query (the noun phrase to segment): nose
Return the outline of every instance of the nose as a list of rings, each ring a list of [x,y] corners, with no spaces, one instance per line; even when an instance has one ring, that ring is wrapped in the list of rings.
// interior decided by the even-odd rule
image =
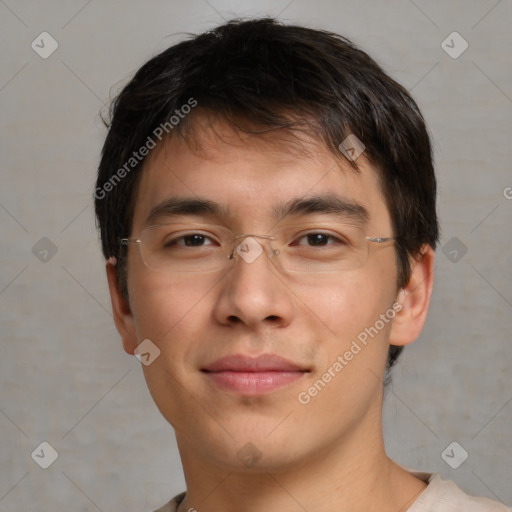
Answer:
[[[269,241],[273,238],[265,235],[255,235],[250,234],[237,237],[230,259],[235,259],[235,265],[220,285],[219,297],[215,307],[215,315],[218,321],[224,325],[242,324],[253,329],[262,328],[267,325],[283,327],[289,324],[292,318],[294,310],[290,291],[285,285],[283,276],[279,274],[269,258],[274,256]]]

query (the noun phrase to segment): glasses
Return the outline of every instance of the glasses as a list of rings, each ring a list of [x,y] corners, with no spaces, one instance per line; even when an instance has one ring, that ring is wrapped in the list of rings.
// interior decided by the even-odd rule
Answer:
[[[264,251],[276,266],[286,272],[312,273],[321,272],[334,272],[357,269],[367,263],[370,247],[386,246],[396,238],[367,237],[360,228],[350,224],[328,223],[316,223],[312,225],[295,225],[273,230],[267,234],[244,234],[235,236],[232,231],[223,226],[202,224],[180,223],[168,223],[149,226],[143,229],[138,238],[122,238],[121,245],[138,244],[142,260],[148,268],[172,274],[186,272],[201,273],[228,270],[240,257],[247,263],[253,263]]]

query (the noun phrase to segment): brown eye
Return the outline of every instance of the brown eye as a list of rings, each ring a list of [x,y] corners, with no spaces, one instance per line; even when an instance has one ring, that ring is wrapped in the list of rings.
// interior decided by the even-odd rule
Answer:
[[[164,247],[171,247],[175,246],[186,247],[201,247],[207,245],[212,245],[212,239],[205,235],[198,233],[194,233],[192,234],[184,235],[170,240],[164,243]],[[205,243],[209,241],[211,243]]]
[[[295,242],[291,245],[306,245],[312,247],[323,247],[327,245],[331,245],[340,243],[342,244],[346,243],[343,240],[330,234],[319,232],[305,234],[297,239],[299,240]],[[302,244],[301,241],[307,242]]]
[[[328,243],[330,237],[327,235],[320,233],[316,233],[318,234],[311,234],[306,236],[307,239],[309,244],[315,246],[322,246]]]

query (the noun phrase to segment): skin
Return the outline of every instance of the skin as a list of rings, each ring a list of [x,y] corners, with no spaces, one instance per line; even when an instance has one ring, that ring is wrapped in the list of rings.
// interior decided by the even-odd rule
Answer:
[[[265,255],[249,264],[239,258],[228,274],[220,272],[184,276],[164,274],[144,266],[137,245],[131,245],[128,256],[129,303],[123,298],[116,280],[115,258],[106,263],[115,322],[127,353],[132,354],[139,343],[148,337],[162,352],[151,365],[143,367],[147,385],[159,410],[174,428],[187,484],[187,494],[179,512],[195,509],[199,512],[276,510],[294,512],[307,510],[316,512],[393,511],[405,510],[427,486],[386,457],[382,430],[383,376],[389,344],[406,345],[418,338],[425,320],[433,284],[434,250],[425,245],[419,258],[413,259],[411,280],[403,290],[396,290],[397,267],[393,247],[371,249],[366,265],[356,269],[312,278],[283,275]],[[362,156],[358,158],[359,174],[327,150],[320,142],[303,136],[302,152],[273,135],[272,139],[238,134],[219,120],[212,130],[202,124],[201,154],[175,136],[149,154],[139,183],[131,237],[137,237],[151,208],[169,197],[201,197],[229,206],[229,214],[220,220],[235,233],[265,233],[276,223],[271,214],[273,204],[306,195],[336,193],[363,205],[369,211],[368,236],[392,237],[392,225],[379,184],[378,174]],[[200,369],[219,358],[231,354],[257,355],[267,353],[278,354],[310,370],[297,381],[266,395],[252,397],[221,390]],[[403,308],[306,406],[296,398],[322,376],[365,327],[373,326],[398,298]],[[237,455],[243,447],[261,458],[248,467]],[[309,220],[324,220],[318,215]]]

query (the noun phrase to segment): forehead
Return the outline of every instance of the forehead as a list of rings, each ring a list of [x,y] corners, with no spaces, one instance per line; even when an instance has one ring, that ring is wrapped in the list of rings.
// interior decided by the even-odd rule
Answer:
[[[359,170],[354,169],[341,155],[337,157],[330,152],[322,142],[304,133],[269,132],[264,135],[254,135],[239,132],[225,122],[217,121],[213,126],[210,121],[195,129],[193,142],[177,136],[167,138],[150,153],[146,159],[136,195],[133,225],[134,232],[142,228],[150,215],[158,206],[175,199],[194,199],[207,200],[219,206],[217,213],[235,229],[245,226],[262,226],[286,206],[301,199],[324,196],[340,200],[355,207],[360,206],[368,212],[368,224],[374,226],[389,229],[389,217],[380,185],[379,173],[362,156],[357,159]]]

